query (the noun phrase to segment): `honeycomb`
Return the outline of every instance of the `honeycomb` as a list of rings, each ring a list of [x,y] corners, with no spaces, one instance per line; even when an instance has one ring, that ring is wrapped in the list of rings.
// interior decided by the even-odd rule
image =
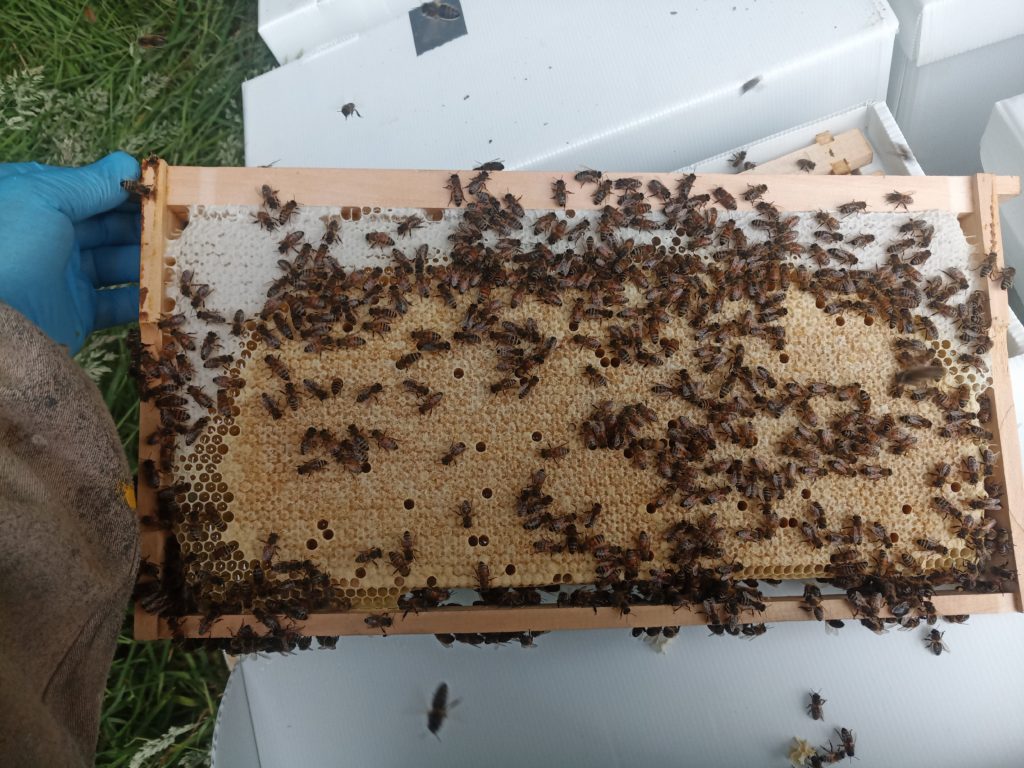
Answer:
[[[757,461],[778,474],[788,460],[779,449],[801,424],[815,431],[859,410],[833,393],[808,397],[812,418],[788,408],[778,419],[763,410],[739,421],[757,435],[746,448],[722,436],[692,467],[699,497],[685,502],[679,492],[661,504],[666,482],[654,457],[669,448],[672,429],[703,420],[702,408],[677,396],[659,397],[651,388],[673,386],[682,367],[714,398],[730,366],[724,359],[705,372],[693,352],[700,344],[685,314],[665,317],[659,337],[678,341],[678,351],[654,346],[657,364],[621,359],[608,340],[610,326],[629,327],[630,311],[645,305],[641,281],[625,281],[626,304],[612,307],[619,317],[581,316],[574,305],[580,291],[564,290],[561,305],[498,287],[488,293],[503,323],[535,323],[540,339],[558,339],[536,374],[540,380],[521,398],[525,380],[495,395],[490,386],[500,380],[494,343],[452,344],[451,351],[427,352],[403,371],[395,363],[417,348],[410,332],[430,328],[449,341],[479,293],[471,288],[446,300],[435,289],[426,300],[408,293],[408,309],[382,333],[363,331],[364,311],[355,325],[339,318],[332,333],[361,336],[365,345],[310,353],[298,334],[271,350],[255,330],[272,284],[283,275],[278,242],[286,231],[301,231],[315,245],[330,221],[340,222],[341,241],[330,250],[344,269],[383,269],[375,278],[383,287],[370,304],[391,307],[387,287],[397,279],[391,248],[369,248],[367,234],[387,231],[407,257],[426,244],[431,266],[444,267],[463,210],[302,207],[286,228],[271,235],[254,225],[257,201],[251,206],[193,206],[185,229],[165,246],[166,314],[184,313],[183,329],[200,341],[212,330],[219,335],[216,353],[236,356],[227,369],[206,369],[198,351],[188,353],[196,370],[191,383],[214,395],[214,375],[241,376],[245,386],[230,391],[227,412],[189,402],[189,416],[210,421],[190,446],[176,436],[173,480],[190,484],[176,496],[186,520],[173,530],[195,592],[216,601],[229,585],[253,579],[270,533],[278,534],[276,560],[311,560],[356,607],[393,608],[401,594],[425,587],[476,587],[479,563],[487,564],[491,587],[593,584],[598,561],[590,551],[537,551],[537,542],[562,540],[547,529],[525,530],[516,501],[540,468],[551,516],[571,515],[582,538],[600,535],[610,545],[636,549],[642,531],[652,547],[639,569],[643,577],[669,566],[672,547],[664,534],[681,520],[697,521],[713,514],[726,533],[714,564],[735,564],[738,576],[771,579],[826,578],[840,545],[811,546],[801,530],[816,502],[825,512],[828,531],[850,531],[855,514],[865,521],[858,557],[872,563],[887,552],[899,571],[904,552],[924,571],[953,569],[977,557],[931,501],[937,495],[962,508],[987,492],[961,470],[961,462],[989,445],[981,437],[941,437],[946,413],[930,398],[919,401],[892,395],[892,381],[901,368],[893,348],[898,339],[916,338],[932,349],[943,370],[934,387],[947,395],[966,384],[968,412],[991,384],[986,353],[983,367],[964,367],[954,318],[935,315],[938,338],[927,342],[923,333],[901,334],[881,319],[850,308],[834,314],[826,298],[791,284],[782,301],[785,345],[752,335],[735,336],[720,346],[729,351],[742,342],[745,367],[763,367],[776,381],[775,394],[791,383],[829,382],[869,393],[871,416],[892,415],[899,429],[917,440],[905,453],[893,454],[883,439],[878,456],[860,461],[892,472],[876,480],[825,470],[822,476],[798,476],[771,505],[781,524],[770,538],[746,542],[736,534],[762,526],[762,500],[704,469],[725,460]],[[968,268],[971,250],[952,213],[913,212],[932,232],[929,259],[916,267],[922,278],[951,282],[950,271],[961,269],[969,285],[952,303],[983,287],[984,280]],[[601,402],[648,405],[654,416],[630,435],[651,447],[646,452],[586,446],[585,425]],[[839,217],[841,235],[872,234],[874,241],[856,250],[857,269],[881,269],[909,214],[870,212]],[[301,452],[302,437],[311,427],[344,438],[354,424],[369,443],[367,460],[353,472],[320,450]],[[679,230],[628,231],[630,238],[664,258],[692,253],[707,270],[716,265],[716,243],[696,244]],[[199,319],[179,287],[184,271],[213,288],[204,305],[229,320],[240,309],[247,318],[241,337]],[[733,222],[752,244],[766,240],[755,213],[719,212],[718,227]],[[726,299],[708,322],[740,321],[755,306],[746,295]],[[428,414],[401,383],[410,377],[445,396]],[[291,408],[280,379],[263,360],[272,353],[287,367],[298,394]],[[405,576],[388,561],[409,531],[415,553]],[[816,243],[814,212],[796,212],[796,242]],[[571,227],[583,221],[593,236],[599,212],[559,211]],[[404,239],[396,233],[397,222],[413,214],[426,222]],[[544,210],[527,210],[519,236],[527,241]],[[303,380],[328,390],[335,376],[344,381],[339,394],[318,398]],[[384,450],[370,435],[376,429],[397,442],[397,450]],[[949,549],[945,556],[924,550],[914,542],[927,538]],[[908,428],[899,416],[923,416],[930,428]],[[866,530],[872,522],[885,526],[885,548]],[[596,350],[572,343],[575,333],[599,339]],[[272,419],[263,403],[265,393],[275,399],[282,417]],[[357,563],[358,554],[379,546],[382,559]],[[807,255],[791,255],[790,265],[819,268]],[[357,394],[376,382],[384,389],[361,403]],[[933,471],[943,463],[952,469],[936,488]],[[548,247],[557,255],[575,247],[563,238]],[[326,466],[305,474],[297,470],[321,456]],[[602,506],[591,528],[583,525],[595,502]],[[466,450],[442,463],[451,446],[462,443]],[[464,501],[473,507],[469,526],[459,511]],[[589,364],[600,374],[600,385],[583,373]],[[204,571],[219,575],[216,587],[202,577]],[[481,241],[494,246],[498,237],[487,232]]]

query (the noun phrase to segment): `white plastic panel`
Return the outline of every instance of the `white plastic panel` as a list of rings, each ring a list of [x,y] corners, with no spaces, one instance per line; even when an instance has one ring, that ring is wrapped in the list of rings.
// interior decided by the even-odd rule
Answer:
[[[309,55],[244,84],[246,163],[323,167],[453,168],[501,157],[509,169],[571,169],[581,165],[637,171],[675,168],[798,123],[884,96],[896,24],[889,7],[877,0],[854,0],[830,6],[829,13],[810,13],[802,0],[738,4],[691,0],[659,0],[626,6],[614,0],[524,0],[514,3],[463,3],[468,34],[416,57],[408,17],[393,17],[340,45]],[[337,109],[353,101],[364,117],[344,119]],[[762,77],[757,86],[741,94],[743,83]],[[758,30],[754,38],[741,34],[744,29]]]
[[[898,19],[900,27],[898,37],[899,45],[906,57],[916,66],[921,66],[968,51],[1008,39],[1024,33],[1024,4],[1017,0],[888,0]]]
[[[538,638],[536,648],[457,646],[446,650],[432,636],[342,638],[336,651],[318,650],[277,658],[249,657],[236,667],[233,676],[246,676],[250,709],[235,706],[222,720],[249,719],[254,723],[262,768],[302,766],[538,766],[624,768],[638,766],[784,766],[793,735],[807,738],[815,747],[836,739],[835,726],[856,731],[856,760],[845,765],[915,768],[1018,767],[1024,744],[1018,716],[1024,708],[1024,666],[1019,651],[1024,615],[974,616],[966,627],[939,623],[951,652],[936,658],[925,649],[922,630],[876,636],[853,622],[833,637],[817,622],[780,623],[752,642],[710,636],[705,627],[685,627],[661,654],[631,636],[628,629],[555,633]],[[426,729],[426,714],[433,691],[441,681],[449,683],[451,699],[459,699],[436,739]],[[804,710],[810,690],[820,690],[827,700],[824,723],[812,721]],[[221,739],[217,751],[230,750],[229,741]]]

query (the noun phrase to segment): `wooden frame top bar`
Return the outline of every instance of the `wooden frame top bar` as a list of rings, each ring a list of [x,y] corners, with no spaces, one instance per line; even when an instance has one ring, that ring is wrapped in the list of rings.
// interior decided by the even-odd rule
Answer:
[[[444,187],[453,171],[292,168],[212,168],[172,166],[167,169],[167,205],[175,209],[195,205],[257,205],[261,201],[255,179],[306,205],[408,207],[433,208],[446,207],[448,194]],[[892,206],[884,202],[884,195],[896,189],[911,194],[914,200],[908,210],[949,210],[961,215],[974,211],[973,177],[920,177],[785,175],[758,175],[756,179],[738,174],[699,174],[692,190],[699,195],[720,186],[735,196],[740,210],[752,208],[740,196],[751,182],[768,185],[767,198],[784,210],[811,210],[832,208],[852,200],[866,200],[869,211],[892,212]],[[573,178],[574,172],[503,171],[491,173],[487,189],[499,196],[512,191],[526,208],[552,209],[551,184],[555,179],[565,179],[570,196],[567,208],[579,210],[601,209],[590,200],[594,185],[581,186]],[[682,173],[606,173],[611,178],[634,176],[646,182],[655,178],[673,190]],[[1018,177],[994,177],[997,194],[1019,194],[1020,184]],[[458,172],[464,187],[477,172],[463,170]]]

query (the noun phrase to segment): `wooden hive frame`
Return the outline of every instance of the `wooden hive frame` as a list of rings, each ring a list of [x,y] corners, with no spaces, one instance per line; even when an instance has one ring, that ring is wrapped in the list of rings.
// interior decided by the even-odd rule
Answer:
[[[257,205],[260,184],[301,191],[302,203],[312,206],[371,206],[437,209],[446,206],[445,183],[451,171],[357,170],[169,167],[161,161],[145,166],[141,183],[152,187],[153,193],[143,201],[140,294],[141,342],[155,352],[163,340],[156,321],[167,308],[165,290],[170,272],[165,257],[165,243],[182,232],[191,205]],[[701,611],[662,605],[634,605],[627,615],[614,608],[540,606],[532,607],[452,606],[405,616],[389,629],[395,634],[507,632],[690,625],[707,623]],[[1010,314],[1006,292],[986,280],[991,319],[994,432],[1002,457],[995,477],[1004,484],[1006,499],[1001,511],[992,515],[1011,534],[1013,565],[1024,562],[1024,482],[1009,373],[1006,334]],[[1020,194],[1019,178],[982,174],[972,177],[914,177],[912,211],[936,210],[954,212],[977,253],[996,252],[998,268],[1003,266],[998,207],[1000,198]],[[784,211],[831,209],[852,199],[879,200],[893,189],[894,180],[883,176],[827,176],[823,175],[760,175],[757,180],[769,185],[774,203]],[[992,593],[941,592],[932,599],[940,615],[1024,612],[1024,602],[1019,582],[1010,591]],[[318,613],[296,624],[296,630],[306,635],[372,635],[380,632],[363,621],[371,612],[355,610],[342,613]],[[198,637],[200,615],[181,616],[175,633],[167,620],[135,606],[135,637],[144,640],[181,636]],[[550,172],[503,172],[498,174],[523,193],[520,201],[525,208],[552,209]],[[799,597],[766,597],[767,609],[759,620],[766,622],[806,620],[812,617],[799,606]],[[735,196],[741,211],[752,207],[740,197],[750,181],[745,175],[699,175],[695,188],[723,187]],[[156,449],[142,439],[159,425],[158,409],[150,402],[141,403],[139,461],[158,458]],[[142,523],[142,558],[162,566],[167,532]],[[204,637],[230,637],[253,620],[250,614],[224,615]],[[822,605],[826,619],[849,619],[855,614],[844,595],[823,597]],[[156,491],[140,482],[138,492],[139,520],[156,513]],[[645,180],[656,179],[671,187],[678,174],[633,174]],[[584,195],[576,210],[597,208]],[[909,180],[901,177],[896,186],[905,186]]]

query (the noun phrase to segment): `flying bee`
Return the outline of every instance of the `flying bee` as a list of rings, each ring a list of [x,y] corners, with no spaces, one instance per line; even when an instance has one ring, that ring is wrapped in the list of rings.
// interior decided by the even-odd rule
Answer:
[[[386,247],[394,246],[394,241],[386,232],[374,231],[366,234],[365,239],[371,248],[376,247],[382,249]]]
[[[737,210],[737,205],[734,196],[721,187],[717,187],[712,190],[712,194],[717,203],[718,203],[727,210]]]
[[[449,704],[447,703],[448,693],[448,687],[446,683],[441,683],[436,690],[433,696],[427,719],[428,730],[440,740],[438,733],[442,726],[448,714],[448,710],[459,704],[457,699]]]
[[[350,102],[343,105],[338,111],[341,112],[346,120],[354,114],[361,119],[361,116],[355,104]]]
[[[450,191],[450,198],[449,203],[457,207],[461,206],[464,200],[463,192],[460,179],[457,174],[451,174],[448,181],[444,188]]]
[[[809,173],[816,168],[816,163],[808,158],[799,158],[796,162],[798,169],[803,172]]]
[[[361,551],[356,555],[355,560],[356,563],[361,564],[372,563],[376,568],[378,566],[376,561],[382,558],[382,550],[378,547],[372,547]]]
[[[908,211],[908,205],[914,203],[911,194],[903,193],[896,191],[885,194],[885,199],[886,203],[893,205],[896,210],[901,207]]]
[[[422,228],[424,225],[424,221],[419,215],[411,215],[404,218],[399,224],[397,232],[401,237],[410,236],[415,229]]]
[[[453,442],[450,446],[447,452],[440,459],[442,465],[448,466],[455,463],[458,456],[465,452],[466,448],[466,444],[462,442]]]
[[[376,402],[380,393],[382,393],[384,388],[382,384],[378,382],[370,385],[361,390],[357,393],[356,400],[357,403],[362,403],[370,401]]]

